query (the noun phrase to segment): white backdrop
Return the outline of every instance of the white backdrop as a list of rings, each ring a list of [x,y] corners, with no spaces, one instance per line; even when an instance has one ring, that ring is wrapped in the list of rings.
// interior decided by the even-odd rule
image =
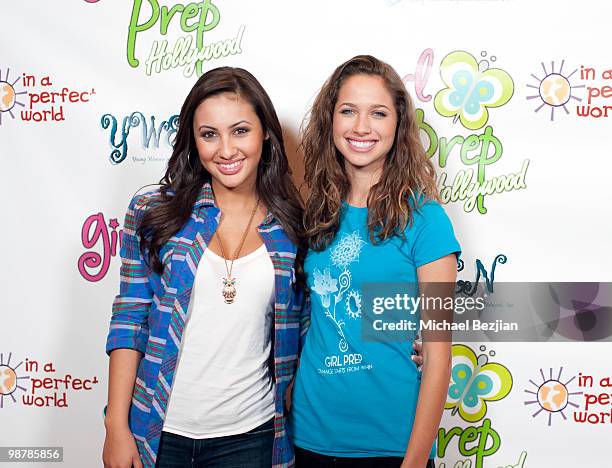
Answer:
[[[64,466],[77,467],[99,465],[103,437],[102,410],[106,400],[107,364],[104,348],[112,300],[118,288],[118,236],[129,199],[140,186],[159,181],[171,151],[168,141],[176,125],[171,121],[197,77],[171,52],[195,47],[200,36],[204,54],[226,50],[230,55],[203,61],[203,70],[227,64],[251,70],[269,92],[282,121],[297,181],[301,180],[300,156],[295,152],[301,120],[322,83],[338,64],[358,53],[371,53],[395,66],[424,116],[423,142],[432,143],[426,129],[435,131],[438,149],[431,158],[445,184],[477,182],[476,155],[482,150],[481,182],[522,172],[511,190],[487,195],[472,210],[458,191],[446,206],[464,250],[461,278],[474,281],[480,264],[491,275],[495,257],[503,253],[508,261],[495,263],[495,281],[612,281],[610,152],[612,112],[612,70],[608,34],[612,7],[602,2],[392,0],[323,2],[210,0],[186,6],[182,29],[179,11],[164,27],[161,15],[155,22],[151,0],[73,0],[69,2],[5,2],[0,11],[0,152],[4,177],[1,187],[3,264],[0,283],[5,303],[0,333],[0,446],[64,446]],[[486,411],[476,422],[450,407],[445,413],[439,443],[440,467],[608,467],[612,405],[602,396],[597,404],[586,403],[611,392],[605,377],[612,379],[608,343],[522,344],[489,343],[468,348],[504,366],[513,386],[499,401],[486,401]],[[170,54],[159,71],[147,66],[152,51],[165,46]],[[140,111],[140,124],[133,120],[122,149],[123,119]],[[190,31],[206,8],[210,11],[201,21],[210,31]],[[496,141],[502,145],[495,158],[493,142],[484,153],[482,141]],[[130,33],[134,35],[133,57],[140,63],[128,62]],[[161,134],[143,136],[143,120]],[[477,123],[469,107],[489,114]],[[169,9],[179,1],[158,0]],[[455,107],[442,97],[453,94]]]

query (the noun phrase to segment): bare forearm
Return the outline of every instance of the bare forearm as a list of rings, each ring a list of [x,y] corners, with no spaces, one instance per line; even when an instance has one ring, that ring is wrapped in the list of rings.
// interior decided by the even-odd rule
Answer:
[[[120,348],[113,350],[110,355],[109,372],[108,402],[105,420],[105,425],[107,429],[111,427],[127,427],[129,410],[138,366],[142,355],[138,350]]]
[[[435,350],[428,349],[429,357],[426,350],[421,384],[414,423],[408,447],[402,468],[420,468],[425,467],[433,444],[436,437],[443,411],[447,393],[450,376],[450,343],[436,343]]]
[[[452,336],[450,332],[423,332],[423,351],[424,357],[423,372],[414,423],[406,455],[402,464],[402,468],[421,468],[425,467],[433,444],[436,437],[445,403],[450,379]],[[417,268],[417,273],[420,291],[427,297],[442,298],[453,297],[456,278],[457,259],[453,253],[446,256]],[[431,309],[425,308],[422,312],[423,319],[432,318],[452,321],[452,311]]]

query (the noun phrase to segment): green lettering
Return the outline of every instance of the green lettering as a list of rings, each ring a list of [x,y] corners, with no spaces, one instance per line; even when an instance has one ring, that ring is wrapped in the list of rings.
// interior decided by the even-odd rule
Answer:
[[[447,158],[453,147],[457,144],[463,144],[464,138],[460,135],[456,135],[447,142],[446,138],[442,137],[439,140],[440,145],[439,146],[439,164],[441,168],[446,166]]]
[[[466,164],[473,164],[474,162],[478,162],[478,169],[477,174],[479,182],[484,182],[485,166],[495,163],[500,159],[503,153],[503,148],[500,140],[494,136],[492,127],[487,126],[484,132],[480,137],[482,144],[481,151],[477,161],[466,159]],[[489,145],[493,142],[494,150],[493,154],[489,157]]]
[[[167,34],[168,26],[173,16],[177,13],[183,11],[184,7],[182,4],[177,4],[169,10],[167,6],[161,6],[161,11],[160,34],[165,35]]]
[[[480,137],[482,144],[481,151],[478,158],[477,180],[481,185],[485,179],[485,168],[486,166],[494,163],[500,159],[503,153],[503,148],[500,140],[493,135],[493,130],[491,126],[487,126],[484,132]],[[477,202],[478,211],[482,214],[486,214],[487,210],[484,206],[484,195],[478,195]],[[493,154],[489,158],[489,145],[493,142],[494,150]]]
[[[472,134],[467,137],[462,145],[461,150],[460,156],[463,163],[467,165],[474,164],[478,159],[477,157],[473,158],[468,158],[468,153],[477,149],[480,145],[480,138],[476,135]]]
[[[434,155],[436,151],[438,146],[438,142],[437,135],[433,128],[428,124],[424,120],[424,111],[418,107],[416,110],[416,119],[418,127],[420,130],[424,131],[428,138],[429,144],[426,150],[426,155],[430,158]]]
[[[182,13],[181,18],[181,29],[185,32],[191,32],[197,29],[199,22],[195,22],[191,25],[187,25],[187,21],[197,16],[198,15],[199,7],[196,3],[189,3],[185,8]]]
[[[457,426],[452,428],[447,432],[444,428],[440,428],[438,432],[437,456],[440,458],[444,457],[449,443],[454,436],[460,436],[462,431],[463,430]],[[418,109],[417,111],[417,112],[421,109]]]
[[[199,4],[200,12],[199,22],[198,24],[196,36],[196,46],[200,51],[203,47],[204,43],[204,32],[214,29],[218,24],[220,20],[220,13],[218,8],[209,0],[204,0]],[[198,60],[196,63],[196,70],[199,77],[202,73],[202,61]],[[210,13],[211,17],[211,21],[207,22]]]
[[[480,437],[478,445],[478,452],[476,455],[476,464],[475,468],[483,468],[483,459],[497,452],[501,444],[501,441],[498,433],[492,428],[490,419],[486,418],[481,426],[476,430],[480,433]],[[487,448],[488,438],[491,437],[491,444]]]
[[[529,164],[530,161],[531,160],[527,159],[523,162],[521,170],[517,174],[517,178],[513,188],[516,189],[522,189],[527,188],[525,180],[526,174]]]
[[[471,456],[477,453],[478,449],[477,445],[471,448],[467,449],[467,444],[473,442],[478,439],[478,430],[474,427],[470,426],[465,429],[462,433],[459,440],[458,447],[459,452],[464,456]]]
[[[127,59],[130,66],[134,68],[138,67],[139,63],[135,56],[136,36],[138,32],[144,31],[150,28],[157,22],[159,15],[159,11],[160,9],[157,0],[148,0],[149,3],[152,9],[152,14],[150,19],[143,24],[138,24],[142,0],[134,0],[132,12],[128,31],[127,52]]]
[[[483,468],[483,462],[484,458],[496,453],[499,449],[501,442],[499,435],[491,426],[491,419],[484,419],[481,427],[470,426],[466,428],[462,428],[458,426],[454,427],[447,431],[443,428],[438,429],[437,448],[437,456],[444,459],[450,441],[456,436],[459,438],[458,443],[458,449],[461,454],[466,457],[475,456],[475,468]],[[474,444],[473,446],[468,448],[468,444]]]

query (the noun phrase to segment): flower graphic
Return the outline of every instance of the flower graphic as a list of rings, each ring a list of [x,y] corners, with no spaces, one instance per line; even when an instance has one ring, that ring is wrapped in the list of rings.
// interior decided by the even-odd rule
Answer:
[[[323,273],[317,268],[315,268],[314,273],[314,285],[311,290],[315,291],[321,298],[321,301],[324,308],[328,308],[330,305],[330,293],[334,293],[338,290],[337,285],[337,280],[331,277],[330,270],[329,268],[325,268]]]
[[[334,265],[344,269],[348,268],[348,265],[358,260],[362,249],[365,243],[361,238],[358,231],[354,231],[353,233],[349,234],[344,233],[340,241],[331,251],[331,260]]]
[[[330,262],[341,271],[336,279],[331,275],[330,268],[325,268],[323,273],[316,267],[313,273],[314,279],[314,285],[311,289],[319,296],[327,318],[334,324],[339,336],[338,348],[342,352],[346,352],[349,346],[343,330],[345,324],[344,315],[357,320],[361,315],[361,297],[358,291],[352,290],[345,296],[351,285],[351,273],[348,268],[351,263],[358,261],[362,248],[366,243],[361,238],[358,230],[350,234],[343,234],[339,242],[330,250]],[[337,310],[337,304],[342,305]],[[342,303],[345,299],[344,308]]]
[[[486,52],[481,53],[483,59],[479,61],[470,53],[463,51],[456,51],[447,55],[440,64],[440,75],[446,87],[437,93],[434,99],[434,107],[439,114],[445,117],[454,117],[453,124],[459,120],[464,127],[470,130],[476,130],[484,127],[489,118],[488,108],[500,107],[507,103],[513,95],[514,89],[514,84],[510,75],[502,69],[489,67],[489,61],[485,59]],[[493,62],[497,59],[493,56],[489,58]]]
[[[489,356],[485,355],[486,346],[480,346],[481,354],[477,356],[476,352],[470,347],[460,344],[453,344],[452,349],[452,363],[451,378],[445,409],[451,409],[452,416],[458,412],[460,417],[464,420],[471,423],[479,421],[485,417],[488,407],[487,402],[502,400],[510,393],[513,385],[513,378],[510,372],[504,365],[494,362],[489,362],[489,357],[495,356],[495,351],[489,351]]]

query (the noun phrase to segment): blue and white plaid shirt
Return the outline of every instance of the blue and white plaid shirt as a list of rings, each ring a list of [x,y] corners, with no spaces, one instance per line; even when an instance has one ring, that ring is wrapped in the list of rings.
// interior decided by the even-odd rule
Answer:
[[[141,253],[139,237],[136,232],[146,211],[161,201],[158,190],[135,196],[129,205],[124,225],[121,251],[120,292],[114,300],[106,353],[118,348],[128,348],[140,351],[144,356],[138,368],[129,417],[129,424],[145,467],[154,467],[187,314],[193,284],[198,264],[218,225],[221,211],[216,207],[210,184],[206,183],[202,188],[188,221],[161,249],[160,257],[165,269],[160,276],[149,269]],[[276,219],[269,214],[257,228],[273,263],[275,274],[275,314],[273,339],[275,395],[275,436],[271,467],[290,467],[294,465],[293,447],[286,430],[286,416],[283,405],[285,392],[295,373],[298,356],[309,322],[308,307],[302,307],[302,292],[294,292],[296,246],[292,243]]]

